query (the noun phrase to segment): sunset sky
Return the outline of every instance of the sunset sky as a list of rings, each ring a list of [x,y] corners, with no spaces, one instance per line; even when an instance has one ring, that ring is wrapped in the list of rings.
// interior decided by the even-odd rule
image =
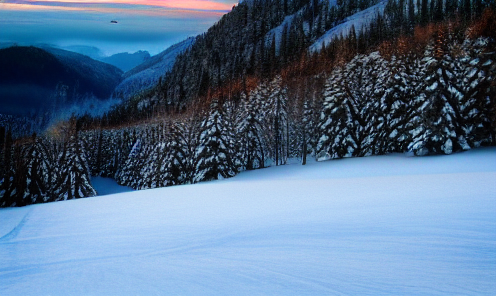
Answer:
[[[23,45],[44,43],[63,47],[86,46],[93,46],[99,48],[105,56],[120,52],[134,52],[138,50],[148,50],[152,55],[160,52],[173,44],[205,31],[231,9],[239,1],[233,0],[130,0],[0,0],[0,43],[11,42]],[[112,24],[110,20],[117,20],[118,24]]]

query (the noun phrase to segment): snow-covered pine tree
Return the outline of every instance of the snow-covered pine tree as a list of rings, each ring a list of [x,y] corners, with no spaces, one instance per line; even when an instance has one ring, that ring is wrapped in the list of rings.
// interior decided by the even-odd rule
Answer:
[[[167,128],[171,126],[171,122],[164,122],[156,126],[156,137],[154,147],[150,157],[149,156],[149,161],[153,161],[153,167],[152,165],[153,174],[151,179],[151,183],[149,184],[149,188],[154,188],[165,187],[170,185],[170,178],[169,173],[167,169],[168,167],[167,158],[169,154],[168,149],[169,145],[170,130]]]
[[[229,145],[232,141],[229,136],[227,124],[222,106],[217,100],[213,100],[210,106],[210,109],[207,116],[201,124],[198,146],[195,154],[196,170],[193,180],[195,182],[214,180],[232,177],[237,173],[236,168],[232,160],[233,150]]]
[[[23,197],[25,205],[30,204],[48,202],[52,190],[51,185],[54,170],[52,166],[54,165],[53,159],[50,155],[48,147],[41,137],[37,137],[34,133],[32,140],[32,144],[27,147],[26,158],[27,159],[26,166],[26,172],[27,186]]]
[[[462,46],[463,55],[458,59],[459,66],[461,70],[456,78],[456,94],[459,98],[459,108],[461,124],[461,132],[463,137],[459,137],[459,142],[463,149],[475,148],[485,144],[491,144],[494,140],[494,131],[492,127],[491,118],[492,107],[494,103],[491,98],[491,91],[495,92],[491,87],[491,81],[493,81],[496,73],[495,64],[496,54],[493,52],[484,52],[489,40],[485,38],[479,38],[475,40],[466,39]]]
[[[268,97],[264,102],[265,103],[264,110],[266,110],[266,114],[265,121],[269,123],[271,132],[272,154],[273,159],[276,165],[281,165],[286,163],[289,156],[289,131],[288,110],[287,101],[288,99],[286,87],[282,85],[282,80],[281,76],[277,76],[267,85]]]
[[[324,88],[322,109],[318,125],[319,139],[317,144],[316,157],[318,161],[321,161],[336,158],[351,157],[354,151],[353,147],[354,143],[350,135],[350,126],[353,122],[351,115],[348,109],[349,104],[347,102],[348,99],[344,85],[345,81],[344,69],[337,66],[328,78]]]
[[[263,168],[265,164],[266,152],[266,146],[264,142],[262,122],[261,102],[257,99],[256,90],[249,96],[243,94],[241,100],[243,108],[244,109],[241,116],[241,120],[237,128],[239,137],[239,152],[242,165],[242,169],[250,170],[254,169]]]
[[[383,127],[378,131],[380,143],[384,153],[397,152],[406,152],[409,146],[412,142],[412,134],[421,122],[421,107],[425,101],[424,85],[425,81],[425,71],[421,64],[421,60],[412,50],[403,55],[393,56],[390,63],[391,85],[386,94],[381,101],[381,112],[384,116],[385,122]]]
[[[102,135],[101,130],[91,130],[85,131],[80,133],[80,136],[83,140],[86,146],[84,147],[87,152],[87,159],[90,170],[92,176],[100,176],[101,166],[101,157]]]
[[[227,126],[226,126],[228,138],[231,142],[229,143],[229,147],[231,147],[232,153],[232,161],[235,167],[237,173],[244,169],[244,165],[242,162],[242,157],[240,153],[241,149],[241,135],[238,129],[243,119],[241,114],[243,113],[238,105],[234,100],[228,99],[223,104],[223,109],[225,114],[226,122]]]
[[[143,142],[141,138],[138,138],[131,149],[131,150],[122,167],[117,178],[117,182],[121,185],[128,186],[137,189],[138,187],[138,181],[142,178],[141,173],[141,159],[143,148]]]
[[[10,206],[13,202],[11,199],[11,184],[13,180],[13,176],[14,174],[12,164],[12,147],[13,143],[11,130],[9,128],[6,134],[4,143],[2,151],[2,164],[0,174],[0,207],[6,207]]]
[[[368,55],[358,55],[346,66],[345,71],[346,78],[345,83],[345,90],[348,98],[346,102],[348,106],[347,110],[351,113],[352,123],[348,124],[349,134],[353,143],[352,147],[348,148],[353,150],[352,155],[360,157],[383,153],[381,148],[378,144],[378,131],[384,127],[384,117],[380,110],[380,105],[382,98],[386,95],[386,91],[390,84],[389,80],[390,76],[388,72],[388,62],[380,56],[379,52],[374,52]]]
[[[197,120],[189,119],[184,122],[178,121],[171,124],[170,139],[168,140],[166,149],[167,153],[161,167],[161,171],[166,172],[162,177],[165,186],[170,186],[191,183],[193,179],[195,169],[194,166],[194,150],[196,146],[197,130],[198,127],[196,121]]]
[[[161,187],[157,182],[158,176],[165,152],[163,149],[165,145],[160,145],[158,138],[158,130],[157,126],[149,126],[145,128],[143,138],[145,143],[142,147],[138,156],[138,160],[134,165],[139,166],[140,172],[139,176],[136,176],[135,182],[136,184],[136,189],[140,190]]]
[[[458,138],[462,136],[460,125],[459,101],[460,97],[456,88],[455,82],[459,68],[449,49],[447,37],[445,32],[442,28],[438,30],[438,36],[433,46],[428,46],[425,52],[425,57],[423,61],[427,73],[425,87],[425,96],[426,100],[419,111],[424,115],[420,124],[414,132],[414,137],[411,147],[413,151],[416,155],[424,155],[430,153],[439,153],[450,154],[454,151],[459,150],[465,141]]]
[[[118,162],[121,157],[122,149],[119,145],[120,136],[120,132],[115,130],[101,130],[101,140],[99,138],[99,142],[101,141],[101,145],[99,157],[100,157],[100,176],[105,177],[114,177],[118,169]]]
[[[23,153],[23,148],[20,143],[15,143],[12,137],[11,129],[9,128],[6,135],[4,151],[4,174],[0,183],[0,207],[5,207],[24,206],[24,193],[27,185],[25,159]]]
[[[322,92],[325,81],[324,75],[318,75],[307,79],[305,90],[302,98],[303,102],[301,118],[301,147],[299,147],[301,150],[302,164],[305,164],[307,156],[311,155],[315,157],[317,144],[319,137],[318,125],[322,103]]]
[[[11,184],[12,188],[11,193],[11,197],[15,204],[12,204],[12,206],[22,206],[26,205],[25,194],[26,189],[28,184],[28,180],[26,177],[26,167],[25,148],[25,144],[15,143],[14,147],[13,160],[13,165],[14,175],[13,180]]]
[[[64,144],[64,148],[59,163],[60,170],[54,194],[54,197],[56,201],[96,196],[96,192],[91,184],[90,177],[90,169],[87,160],[86,151],[84,151],[84,145],[79,135],[76,119],[72,117],[69,122],[70,127]]]

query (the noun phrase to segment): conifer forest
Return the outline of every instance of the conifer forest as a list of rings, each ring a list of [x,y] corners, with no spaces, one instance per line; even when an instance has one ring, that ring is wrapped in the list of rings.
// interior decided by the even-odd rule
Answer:
[[[178,55],[169,71],[163,73],[158,83],[130,95],[115,90],[112,96],[126,99],[102,116],[74,115],[68,120],[61,120],[41,129],[6,116],[0,115],[0,207],[10,207],[96,196],[96,192],[91,183],[92,175],[113,178],[119,183],[140,190],[229,178],[242,171],[286,164],[291,159],[299,159],[304,166],[310,158],[321,160],[400,153],[422,156],[453,153],[496,144],[496,3],[488,0],[351,0],[347,1],[295,0],[244,0],[237,5],[206,32],[196,37],[190,46]],[[353,23],[355,15],[367,15]]]

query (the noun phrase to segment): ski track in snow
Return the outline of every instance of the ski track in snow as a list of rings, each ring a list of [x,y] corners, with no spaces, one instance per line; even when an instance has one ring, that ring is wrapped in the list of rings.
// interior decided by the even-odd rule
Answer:
[[[312,162],[305,166],[295,164],[242,173],[232,179],[151,190],[129,192],[20,208],[0,210],[0,295],[318,295],[496,295],[496,147],[490,147],[447,156],[411,157],[395,155],[327,161],[320,163]]]
[[[22,228],[26,223],[28,219],[28,217],[32,209],[29,209],[26,213],[18,223],[11,231],[6,234],[2,236],[0,236],[0,243],[14,239],[15,239],[21,230]],[[13,219],[14,221],[17,219]]]

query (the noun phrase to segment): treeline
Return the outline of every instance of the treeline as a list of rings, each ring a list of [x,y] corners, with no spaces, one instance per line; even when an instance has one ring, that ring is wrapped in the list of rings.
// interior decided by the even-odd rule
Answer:
[[[0,174],[0,207],[23,206],[32,204],[72,199],[93,196],[97,194],[91,185],[90,178],[91,174],[87,159],[88,155],[87,148],[79,135],[77,119],[73,118],[68,122],[60,125],[50,133],[38,138],[34,133],[32,137],[13,141],[11,131],[0,128]]]
[[[373,52],[362,51],[353,35],[337,39],[317,54],[304,56],[280,70],[278,75],[269,78],[250,76],[228,86],[212,90],[185,109],[171,110],[161,116],[151,116],[143,107],[141,123],[132,123],[133,118],[120,118],[117,125],[108,117],[98,118],[82,117],[56,126],[44,135],[14,140],[11,128],[0,128],[0,206],[16,206],[96,195],[90,183],[90,175],[112,177],[121,184],[141,189],[178,185],[231,177],[242,171],[284,164],[291,158],[300,158],[304,165],[308,156],[318,160],[373,155],[395,152],[411,152],[417,155],[440,153],[448,154],[481,146],[495,144],[496,118],[496,11],[489,9],[470,22],[458,16],[451,20],[414,27],[413,32],[379,42]],[[371,27],[382,31],[379,18]],[[360,32],[378,32],[370,30]]]
[[[488,38],[457,38],[453,24],[448,23],[435,28],[436,34],[420,52],[413,50],[387,55],[378,51],[365,55],[357,55],[352,61],[335,68],[331,73],[299,80],[295,84],[281,76],[259,82],[255,88],[236,99],[226,96],[213,97],[205,108],[197,108],[186,113],[140,125],[109,129],[80,130],[84,121],[74,119],[53,129],[45,136],[13,141],[8,131],[0,130],[2,140],[2,178],[0,182],[0,206],[14,206],[92,196],[96,194],[90,183],[90,175],[112,177],[122,184],[138,189],[145,189],[192,183],[231,177],[242,171],[284,164],[291,158],[301,158],[303,165],[308,157],[314,157],[318,160],[375,155],[396,152],[412,152],[417,155],[436,153],[448,154],[495,143],[496,53]]]

